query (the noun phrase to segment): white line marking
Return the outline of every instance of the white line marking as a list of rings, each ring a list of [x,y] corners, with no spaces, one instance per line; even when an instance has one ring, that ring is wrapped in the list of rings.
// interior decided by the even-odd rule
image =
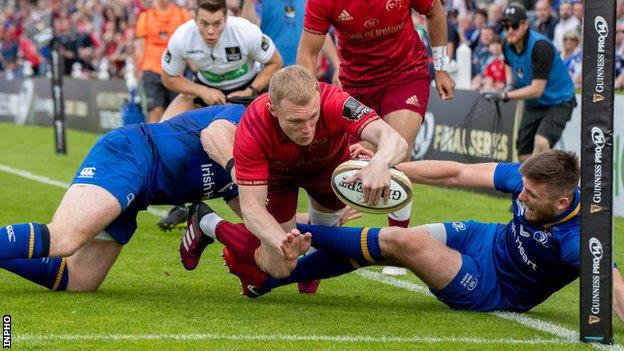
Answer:
[[[446,343],[469,344],[510,345],[557,345],[570,344],[566,341],[558,339],[499,339],[452,337],[386,336],[375,337],[371,336],[345,335],[300,335],[278,334],[264,334],[254,335],[236,334],[232,335],[224,334],[79,334],[75,335],[67,334],[53,334],[45,335],[22,334],[14,336],[14,341],[19,342],[46,341],[64,341],[87,340],[97,341],[146,340],[217,340],[240,341],[319,341],[342,342],[377,343],[412,343],[429,344]]]
[[[62,182],[43,176],[32,173],[28,171],[23,170],[11,167],[6,165],[0,164],[0,171],[1,171],[41,183],[65,189],[69,188],[70,184]],[[147,212],[151,214],[159,217],[163,217],[167,215],[167,211],[156,209],[157,208],[148,207]]]
[[[0,164],[0,171],[1,171],[15,175],[38,182],[49,185],[66,189],[69,188],[69,184],[54,180],[44,176],[37,175],[27,171]]]
[[[564,340],[568,343],[579,343],[579,333],[553,323],[536,319],[523,314],[498,311],[489,313],[500,318],[510,320],[528,327],[554,335]],[[433,296],[427,287],[404,280],[398,279],[376,272],[365,269],[361,269],[354,272],[367,279],[379,282],[396,287],[428,296]],[[591,343],[590,345],[600,349],[624,351],[624,348],[617,344],[611,345],[604,345]]]
[[[534,329],[550,333],[560,338],[569,343],[578,343],[578,333],[569,329],[557,325],[550,322],[543,321],[520,314],[507,312],[493,312],[491,314],[500,318],[510,320]],[[355,272],[365,278],[414,292],[431,296],[430,292],[426,287],[406,281],[394,278],[372,271],[362,269]],[[15,175],[45,184],[67,189],[69,184],[58,181],[23,170],[0,164],[0,171]],[[194,335],[205,336],[205,339],[221,339],[238,338],[244,336],[231,336],[215,334],[191,334]],[[624,351],[624,348],[616,344],[612,345],[589,344],[599,349]],[[163,217],[167,212],[149,207],[147,212],[153,215]],[[306,340],[296,338],[307,338],[307,336],[290,336],[286,335],[281,337],[292,337],[297,339],[275,339],[278,340]],[[96,339],[101,336],[95,335],[87,335],[82,337]],[[156,336],[156,338],[161,337],[168,339],[174,338],[166,335]],[[64,337],[81,337],[80,335],[67,335]],[[486,343],[488,339],[474,339]],[[270,336],[246,336],[249,337],[272,337]],[[125,335],[116,335],[123,339]],[[430,340],[425,338],[420,338],[417,340]],[[426,342],[424,341],[406,341],[409,342]],[[150,335],[144,335],[144,337],[149,339]],[[271,340],[270,339],[256,339],[254,340]],[[325,336],[318,336],[318,338],[325,338]],[[339,337],[327,337],[330,338],[341,338]],[[378,339],[368,341],[374,342]],[[30,336],[34,339],[37,336]],[[114,337],[115,335],[108,335]],[[436,338],[429,338],[433,340]]]

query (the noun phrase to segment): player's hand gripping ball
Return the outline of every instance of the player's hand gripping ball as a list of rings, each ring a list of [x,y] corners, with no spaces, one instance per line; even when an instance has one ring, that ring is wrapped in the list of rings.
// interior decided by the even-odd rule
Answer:
[[[360,180],[348,184],[344,182],[367,165],[370,161],[358,159],[359,160],[349,160],[339,165],[334,171],[332,177],[332,188],[337,197],[347,205],[364,212],[373,213],[389,213],[397,210],[405,206],[411,199],[413,194],[412,189],[412,185],[408,177],[400,170],[394,168],[390,168],[391,180],[389,191],[389,199],[387,203],[382,200],[378,201],[376,205],[371,205],[364,202],[363,190],[363,186]]]

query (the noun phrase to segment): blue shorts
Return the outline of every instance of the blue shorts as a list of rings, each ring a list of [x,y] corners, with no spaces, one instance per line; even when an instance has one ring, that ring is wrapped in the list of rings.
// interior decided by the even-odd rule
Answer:
[[[98,186],[105,189],[115,197],[121,206],[122,213],[104,229],[110,235],[119,243],[123,245],[129,241],[137,227],[136,219],[138,212],[147,208],[151,173],[152,158],[147,139],[143,138],[140,132],[125,134],[115,129],[103,136],[92,148],[75,175],[72,184],[89,184]]]
[[[446,245],[451,248],[460,252],[462,259],[462,266],[453,280],[444,288],[440,290],[431,289],[432,294],[453,309],[480,311],[503,310],[509,307],[499,287],[493,254],[493,246],[496,233],[502,225],[489,223],[482,223],[474,221],[465,222],[443,222],[446,233]]]

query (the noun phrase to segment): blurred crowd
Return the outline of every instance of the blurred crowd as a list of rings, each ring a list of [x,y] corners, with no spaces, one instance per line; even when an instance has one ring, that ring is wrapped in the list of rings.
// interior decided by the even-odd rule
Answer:
[[[507,1],[478,2],[472,11],[466,6],[456,6],[455,3],[475,5],[469,0],[453,0],[448,3],[449,35],[448,46],[452,58],[459,43],[466,42],[472,50],[472,88],[483,90],[501,90],[505,87],[504,61],[501,44],[506,36],[500,24],[500,20],[503,8],[507,5]],[[532,1],[526,0],[520,2],[527,10],[531,27],[552,40],[567,68],[576,88],[580,88],[582,72],[582,39],[584,4],[582,0],[542,0]],[[617,0],[617,8],[615,74],[615,85],[617,89],[624,89],[624,0]]]
[[[49,70],[50,47],[47,40],[53,31],[44,29],[52,22],[64,61],[64,74],[79,78],[93,78],[106,79],[124,76],[126,63],[133,53],[134,30],[138,13],[152,5],[150,0],[0,0],[0,79],[7,80],[35,75],[45,75]],[[451,59],[455,59],[461,44],[465,43],[471,49],[472,87],[479,90],[501,90],[506,85],[502,49],[505,34],[500,22],[502,11],[508,0],[446,0],[445,5],[448,15],[448,52]],[[552,39],[577,87],[580,87],[582,70],[582,23],[584,6],[582,0],[524,0],[520,2],[528,11],[532,28]],[[617,6],[615,84],[617,89],[624,89],[624,0],[618,0]],[[413,17],[416,28],[426,43],[428,42],[424,16],[415,15]],[[196,7],[196,0],[180,0],[175,2],[186,9],[192,17]],[[227,1],[233,15],[238,14],[241,1]]]

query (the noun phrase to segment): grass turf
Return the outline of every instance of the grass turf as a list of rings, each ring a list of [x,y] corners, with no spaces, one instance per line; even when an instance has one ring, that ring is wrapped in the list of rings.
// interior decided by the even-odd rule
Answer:
[[[355,273],[322,282],[317,296],[299,295],[294,286],[282,287],[259,299],[249,300],[239,295],[238,280],[221,265],[219,244],[208,247],[199,268],[192,272],[186,272],[178,261],[179,233],[160,233],[155,224],[157,217],[145,212],[139,215],[139,228],[120,256],[100,289],[92,293],[54,293],[4,271],[0,271],[0,313],[12,315],[13,347],[17,349],[208,349],[212,350],[253,349],[264,350],[287,349],[383,350],[400,349],[479,350],[486,349],[509,350],[567,350],[590,349],[587,345],[568,342],[551,334],[488,314],[453,311],[431,297],[366,279]],[[53,133],[50,128],[28,127],[0,124],[0,164],[21,169],[67,183],[98,136],[74,131],[68,131],[69,153],[65,157],[53,154]],[[508,221],[508,200],[462,191],[416,186],[412,222],[418,224],[447,220],[477,219],[483,221]],[[65,191],[61,188],[0,172],[0,225],[33,221],[48,222]],[[578,282],[574,282],[526,315],[576,331],[578,320]],[[351,225],[383,226],[386,222],[384,216],[367,215]],[[621,247],[624,231],[624,219],[615,220],[615,247]],[[236,220],[220,201],[210,201],[216,210],[230,220]],[[614,326],[616,342],[624,339],[622,324],[616,320]],[[421,285],[417,278],[411,275],[402,279]],[[624,255],[615,250],[615,261],[622,261]],[[534,343],[512,345],[511,341]]]

